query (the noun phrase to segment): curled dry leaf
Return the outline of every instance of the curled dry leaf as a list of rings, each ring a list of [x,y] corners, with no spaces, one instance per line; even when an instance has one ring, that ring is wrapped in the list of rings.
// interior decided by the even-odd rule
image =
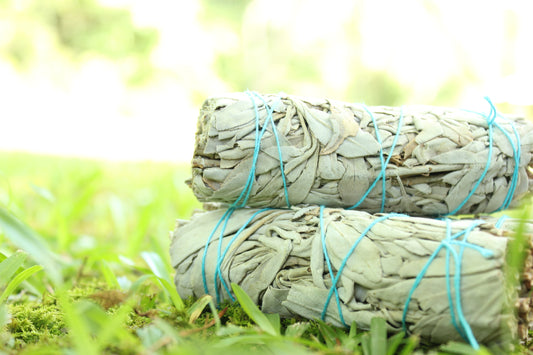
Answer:
[[[330,139],[320,152],[321,155],[326,155],[331,154],[336,151],[346,138],[351,137],[355,137],[359,129],[359,126],[353,118],[353,113],[345,109],[340,109],[333,105],[330,105],[330,109],[331,113],[329,117],[332,131],[332,135]]]

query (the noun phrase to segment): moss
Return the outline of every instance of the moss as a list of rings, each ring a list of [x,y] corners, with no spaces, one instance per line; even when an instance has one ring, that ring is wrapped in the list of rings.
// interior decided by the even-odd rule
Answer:
[[[44,294],[42,300],[38,301],[22,300],[23,301],[9,305],[9,311],[12,320],[7,324],[6,329],[12,341],[8,348],[27,353],[34,353],[40,351],[53,351],[50,346],[57,347],[58,343],[62,348],[67,348],[72,345],[67,335],[68,330],[64,320],[63,313],[54,295]],[[110,290],[106,284],[97,280],[84,280],[67,292],[71,301],[87,300],[100,305],[109,315],[113,315],[116,311],[128,298],[126,294],[116,290]],[[137,329],[151,323],[153,318],[159,316],[161,312],[154,308],[157,306],[155,295],[140,294],[139,299],[132,300],[133,311],[129,315],[124,324],[133,334]],[[110,353],[114,353],[114,349],[107,349]]]
[[[139,314],[137,310],[135,309],[134,308],[134,312],[130,313],[130,314],[126,321],[126,325],[132,332],[136,329],[141,328],[151,323],[153,319],[149,316],[144,314]]]
[[[84,278],[76,285],[72,289],[68,291],[68,295],[70,296],[72,300],[85,299],[90,298],[90,296],[99,292],[108,291],[110,290],[110,287],[104,282],[100,280],[91,278]]]
[[[8,332],[12,335],[15,341],[15,348],[23,347],[28,344],[39,342],[46,344],[53,342],[58,342],[57,338],[63,336],[67,333],[66,326],[64,322],[62,312],[56,304],[51,302],[42,303],[40,302],[26,302],[24,303],[11,305],[9,308],[12,318],[7,327]]]
[[[235,325],[243,327],[248,327],[253,326],[253,322],[248,316],[242,308],[238,302],[231,303],[229,302],[225,302],[221,305],[220,309],[227,307],[227,310],[221,320],[223,324],[228,322]]]

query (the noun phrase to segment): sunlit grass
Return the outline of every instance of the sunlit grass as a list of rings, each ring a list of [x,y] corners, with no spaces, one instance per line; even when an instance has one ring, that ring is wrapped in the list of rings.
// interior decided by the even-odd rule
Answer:
[[[176,218],[188,218],[194,208],[201,207],[183,181],[190,175],[188,167],[161,163],[119,163],[28,155],[0,153],[0,202],[46,239],[54,251],[76,257],[88,256],[98,252],[101,258],[118,254],[136,257],[141,250],[151,250],[167,256],[168,232],[173,230]]]
[[[237,285],[232,285],[238,302],[216,308],[210,295],[195,299],[182,300],[173,285],[173,271],[169,262],[169,231],[173,229],[176,218],[188,218],[194,209],[201,207],[184,182],[190,175],[189,167],[162,163],[118,163],[18,154],[1,153],[0,158],[0,353],[48,353],[93,354],[110,353],[141,354],[260,353],[292,354],[408,354],[425,352],[431,349],[418,343],[418,338],[387,334],[385,320],[373,319],[369,333],[361,331],[353,325],[347,330],[332,327],[322,322],[296,319],[280,320],[279,316],[263,314]],[[435,350],[453,354],[490,354],[485,348],[477,353],[465,344],[451,343]],[[525,349],[518,346],[517,351],[525,353]]]

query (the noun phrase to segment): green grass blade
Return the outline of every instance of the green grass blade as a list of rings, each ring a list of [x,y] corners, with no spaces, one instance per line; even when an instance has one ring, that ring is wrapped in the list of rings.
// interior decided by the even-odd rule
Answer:
[[[129,292],[133,294],[137,292],[137,291],[143,283],[150,279],[154,279],[157,277],[154,275],[146,274],[148,275],[143,275],[138,278],[137,280],[132,283],[128,290]]]
[[[528,205],[522,212],[520,218],[520,222],[515,229],[513,236],[508,243],[506,259],[506,284],[509,290],[516,288],[519,282],[519,275],[521,275],[525,258],[529,249],[529,237],[527,234],[525,221],[527,221],[531,213],[531,205]]]
[[[140,353],[147,354],[161,354],[161,352],[156,350],[161,349],[161,344],[166,344],[171,348],[164,352],[164,354],[174,354],[178,355],[195,354],[200,354],[204,352],[199,351],[198,347],[205,343],[203,342],[190,342],[190,346],[194,347],[194,351],[190,351],[184,350],[187,343],[183,342],[176,327],[168,323],[164,319],[157,318],[150,324],[141,328],[136,330],[136,333],[146,350]],[[178,348],[172,349],[172,346],[177,344],[175,343],[179,343]]]
[[[352,321],[349,332],[348,337],[351,338],[355,338],[357,335],[357,325],[355,321]]]
[[[401,352],[400,351],[400,355],[408,355],[412,354],[414,350],[417,346],[419,342],[419,338],[415,335],[412,335],[408,338],[407,338],[405,342]]]
[[[225,337],[214,344],[214,346],[218,351],[218,353],[229,354],[234,353],[237,347],[243,348],[254,349],[264,349],[265,345],[272,342],[277,339],[268,334],[255,332],[256,333],[249,333],[241,334],[237,336],[231,336]],[[272,352],[268,352],[271,354],[276,354]]]
[[[153,206],[151,203],[150,205],[144,206],[139,212],[136,217],[136,227],[134,231],[129,236],[127,249],[126,253],[129,255],[134,255],[138,254],[142,247],[142,243],[148,233],[154,212]]]
[[[170,274],[167,269],[164,262],[161,257],[157,253],[153,252],[142,252],[141,255],[151,270],[163,287],[167,294],[170,298],[173,304],[178,311],[182,311],[186,308],[174,285],[172,281]]]
[[[51,203],[55,203],[56,199],[53,193],[49,190],[43,187],[35,185],[36,184],[32,184],[30,185],[34,192],[45,200]]]
[[[69,335],[75,345],[76,353],[78,354],[95,355],[99,354],[97,343],[94,342],[88,325],[84,319],[67,297],[65,293],[60,293],[58,299],[60,305],[64,312],[64,318],[69,330]]]
[[[244,291],[241,287],[234,283],[231,284],[231,285],[236,298],[247,315],[265,332],[273,336],[281,335],[278,328],[278,331],[271,322],[259,309],[248,295]]]
[[[149,279],[155,280],[159,282],[163,289],[170,299],[177,311],[185,311],[185,305],[173,283],[167,281],[166,279],[155,276],[157,275],[147,274],[149,275],[144,275],[138,278],[131,286],[129,290],[130,293],[135,293],[144,282]]]
[[[126,229],[127,231],[127,215],[125,205],[123,201],[116,195],[112,195],[109,200],[109,207],[112,221],[116,232],[119,236],[123,238],[127,236]]]
[[[333,327],[327,324],[321,320],[318,320],[318,328],[328,348],[332,348],[336,346],[337,344],[337,335]]]
[[[456,342],[451,342],[449,343],[444,345],[439,348],[441,350],[451,354],[464,355],[478,355],[487,354],[487,352],[482,349],[478,351],[471,347],[469,344]]]
[[[109,265],[105,260],[100,260],[99,265],[100,270],[106,282],[109,287],[114,289],[118,289],[121,287],[120,286],[116,277]]]
[[[264,314],[268,319],[274,328],[276,332],[276,334],[281,334],[281,323],[279,314],[275,313],[271,313],[273,314]]]
[[[172,338],[177,341],[181,341],[181,337],[178,330],[175,326],[170,324],[166,321],[160,318],[156,318],[153,322],[154,325],[159,329],[166,335]]]
[[[96,337],[100,351],[102,352],[107,346],[112,345],[115,339],[128,338],[132,338],[132,336],[124,326],[126,324],[132,310],[129,305],[123,305],[112,315],[103,314],[99,321],[100,326]]]
[[[21,267],[25,260],[27,256],[27,254],[19,251],[13,254],[9,257],[0,263],[0,287],[8,282],[17,271]]]
[[[24,289],[35,295],[41,296],[45,289],[45,286],[42,279],[33,279],[29,280],[25,280],[23,283]],[[12,276],[16,273],[16,271],[9,276],[10,272],[5,269],[3,271],[0,266],[0,286],[6,284]],[[0,264],[8,258],[2,253],[0,253]],[[27,256],[27,254],[23,252],[19,251],[14,254],[20,253]],[[18,271],[23,271],[22,267],[18,267]],[[12,256],[15,254],[11,255]]]
[[[308,330],[310,326],[310,322],[304,322],[306,323],[297,322],[299,323],[295,323],[288,326],[287,327],[285,331],[285,336],[288,337],[298,338],[302,337],[304,333]]]
[[[404,332],[399,332],[401,333],[396,334],[388,339],[387,346],[387,355],[395,355],[398,348],[403,341],[405,334]]]
[[[0,330],[9,322],[10,318],[7,306],[4,304],[0,303]],[[1,330],[0,333],[1,335]]]
[[[99,186],[97,183],[100,179],[102,174],[102,170],[96,170],[82,177],[78,177],[78,181],[76,183],[77,187],[75,187],[78,193],[76,197],[69,201],[73,202],[68,205],[68,211],[63,211],[68,213],[67,217],[65,220],[70,223],[70,222],[79,220],[83,214],[84,210],[91,206],[90,200],[96,195]]]
[[[371,342],[369,332],[365,333],[364,333],[361,338],[361,343],[362,351],[364,355],[373,355],[371,352]]]
[[[212,296],[208,295],[205,295],[200,298],[187,310],[187,314],[189,315],[189,323],[191,324],[195,322],[209,303],[212,302]]]
[[[18,286],[25,280],[37,272],[43,270],[42,266],[38,265],[35,265],[21,272],[14,277],[0,296],[0,303],[3,303],[11,293],[13,293]]]
[[[371,319],[370,334],[370,349],[372,355],[386,355],[387,351],[387,329],[385,320],[381,318],[376,317]]]
[[[163,278],[157,277],[158,280],[162,285],[164,289],[169,296],[175,308],[179,311],[183,311],[185,308],[185,306],[174,285],[165,279]]]
[[[215,326],[218,332],[219,329],[220,330],[222,325],[221,322],[218,312],[217,308],[213,300],[211,299],[210,303],[209,301],[209,306],[215,320]]]
[[[157,277],[162,278],[170,282],[172,281],[170,274],[164,262],[161,257],[157,253],[144,251],[145,252],[141,252],[141,256],[145,261],[151,270]]]
[[[47,270],[47,275],[55,285],[59,285],[63,283],[61,269],[56,259],[56,255],[52,253],[43,239],[43,238],[5,209],[0,206],[0,227],[11,241],[14,244],[28,253],[37,263],[42,265]]]

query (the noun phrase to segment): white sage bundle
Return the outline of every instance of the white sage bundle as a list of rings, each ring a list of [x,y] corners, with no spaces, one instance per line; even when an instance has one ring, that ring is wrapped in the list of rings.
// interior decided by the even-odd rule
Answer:
[[[359,211],[307,206],[293,209],[242,209],[234,211],[224,230],[213,230],[227,211],[217,210],[195,214],[190,222],[179,222],[173,236],[170,253],[178,292],[183,297],[211,294],[219,301],[232,299],[230,283],[235,283],[241,286],[263,311],[289,317],[319,318],[338,326],[355,321],[359,329],[369,329],[371,319],[378,316],[386,319],[390,331],[404,330],[418,334],[427,342],[442,343],[470,336],[485,344],[504,341],[515,333],[519,323],[527,330],[531,301],[529,297],[530,281],[522,282],[523,289],[517,293],[507,289],[504,275],[505,257],[508,252],[509,230],[504,226],[495,227],[494,221],[458,220],[440,220],[394,214],[374,215]],[[531,275],[531,258],[529,254],[525,274]],[[514,318],[515,307],[520,308],[520,319]]]
[[[489,101],[491,110],[487,115],[458,109],[425,106],[387,107],[369,107],[323,99],[303,98],[283,94],[262,96],[251,93],[237,93],[206,100],[200,111],[190,184],[195,195],[201,201],[245,204],[251,207],[283,207],[300,204],[314,204],[363,210],[370,212],[400,212],[419,216],[488,213],[508,207],[531,189],[533,180],[528,169],[532,159],[533,143],[533,124],[524,118],[505,118],[499,115]],[[242,195],[244,185],[250,189]]]

